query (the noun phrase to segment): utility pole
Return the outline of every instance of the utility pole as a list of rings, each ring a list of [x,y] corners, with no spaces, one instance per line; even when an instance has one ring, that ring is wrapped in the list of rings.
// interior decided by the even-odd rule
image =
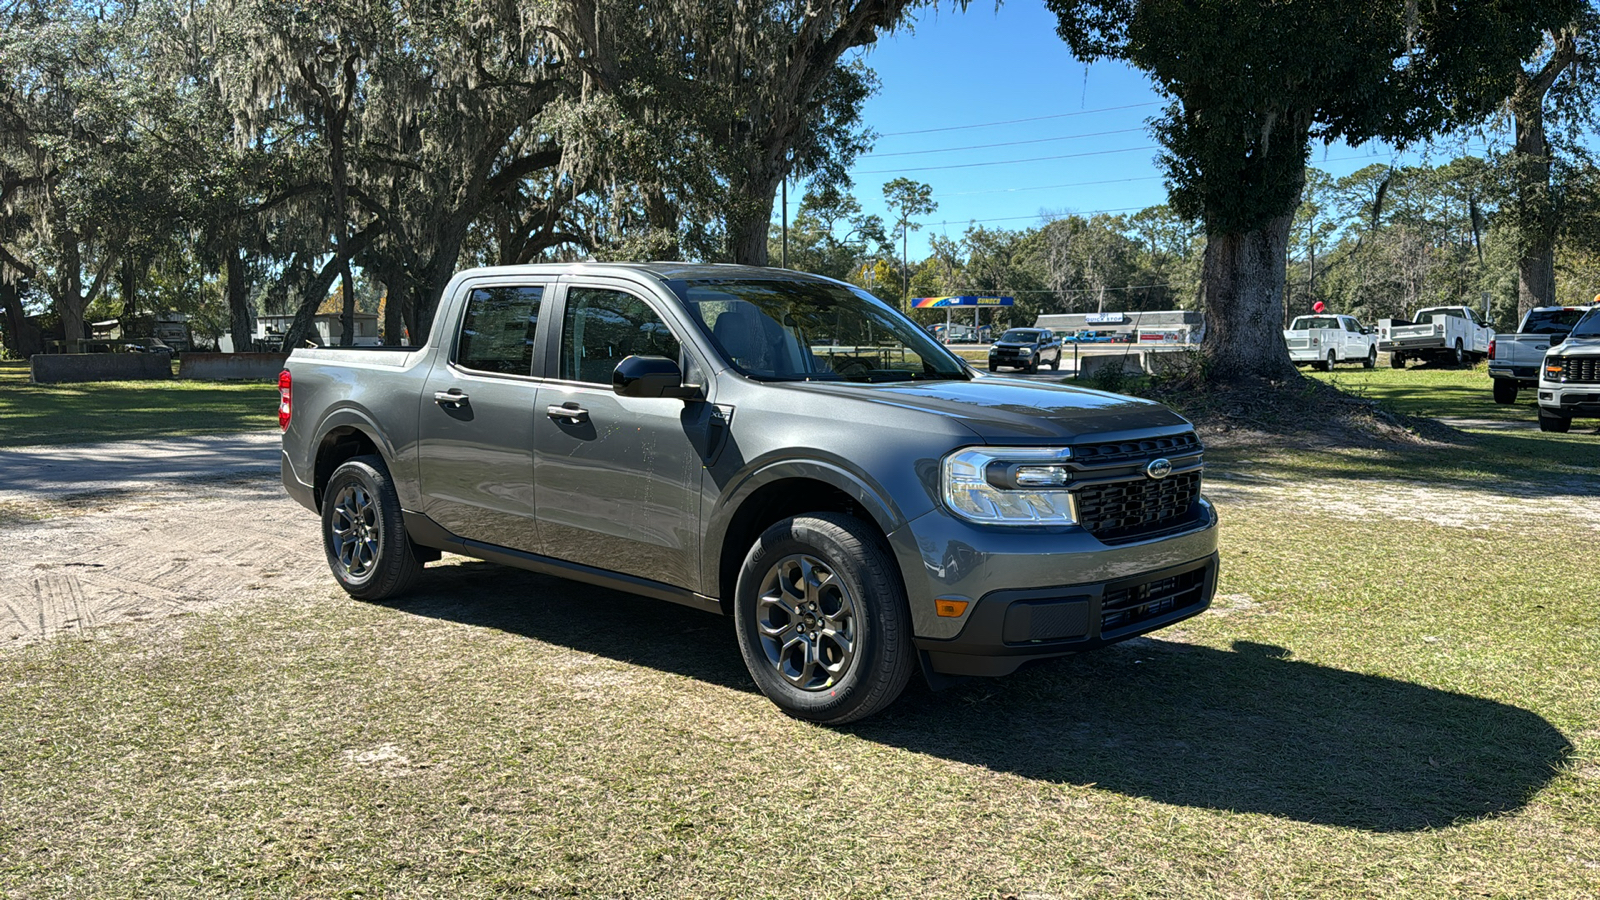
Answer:
[[[788,245],[787,189],[787,178],[785,177],[781,184],[782,209],[781,248],[780,263],[783,268],[788,268],[788,261],[787,257]]]

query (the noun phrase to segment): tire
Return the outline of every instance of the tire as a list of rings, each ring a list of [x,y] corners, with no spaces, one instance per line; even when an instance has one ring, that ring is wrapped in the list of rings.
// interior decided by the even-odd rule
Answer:
[[[396,597],[412,587],[423,569],[406,532],[398,498],[382,459],[376,456],[360,456],[344,462],[331,475],[323,495],[322,532],[326,558],[336,580],[346,592],[357,599],[373,601]]]
[[[1467,357],[1464,351],[1461,341],[1458,339],[1450,352],[1449,362],[1453,368],[1461,368],[1465,366]]]
[[[1549,414],[1542,407],[1539,411],[1539,424],[1541,432],[1567,433],[1571,425],[1571,418]]]
[[[1390,354],[1390,364],[1393,369],[1403,369],[1405,366],[1405,358],[1403,354],[1398,352],[1394,352]]]
[[[988,372],[994,373],[998,371],[998,366],[991,362],[988,366]]]
[[[1492,378],[1494,401],[1498,404],[1506,405],[1516,403],[1519,391],[1518,385],[1510,379]]]
[[[1372,369],[1376,367],[1377,361],[1377,352],[1375,347],[1370,347],[1369,352],[1363,361],[1363,367],[1367,369]]]
[[[877,533],[859,519],[841,513],[819,513],[784,519],[765,530],[749,552],[739,574],[733,603],[739,646],[750,674],[763,694],[788,715],[822,724],[837,725],[867,717],[899,697],[917,666],[903,584]],[[848,648],[838,640],[847,634]]]
[[[1036,374],[1039,370],[1039,362],[1037,358],[1033,358],[1024,368],[1024,371],[1028,374]]]
[[[1055,359],[1051,362],[1050,367],[1052,371],[1060,371],[1061,357],[1059,352]]]
[[[1317,364],[1316,368],[1322,371],[1333,371],[1336,365],[1337,361],[1336,351],[1330,350],[1326,359]]]

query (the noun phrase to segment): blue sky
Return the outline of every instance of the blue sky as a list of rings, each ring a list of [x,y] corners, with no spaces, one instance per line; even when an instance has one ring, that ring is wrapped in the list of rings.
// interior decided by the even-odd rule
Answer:
[[[993,9],[976,3],[965,13],[927,10],[910,29],[881,39],[864,57],[880,78],[880,92],[865,103],[864,118],[880,136],[871,155],[861,157],[852,169],[855,195],[867,211],[888,217],[880,187],[901,175],[931,185],[939,207],[911,237],[910,257],[926,257],[930,233],[959,238],[973,219],[987,226],[1020,229],[1039,225],[1041,212],[1132,211],[1166,201],[1146,120],[1160,113],[1161,102],[1145,75],[1120,64],[1103,62],[1088,66],[1075,60],[1055,32],[1056,18],[1039,2],[1024,2]],[[1366,165],[1398,159],[1389,147],[1376,144],[1355,148],[1341,145],[1314,148],[1312,163],[1340,177]],[[1430,153],[1436,163],[1458,154],[1443,145]],[[792,184],[789,199],[791,217],[803,190]],[[1423,156],[1409,152],[1397,161],[1414,164]]]

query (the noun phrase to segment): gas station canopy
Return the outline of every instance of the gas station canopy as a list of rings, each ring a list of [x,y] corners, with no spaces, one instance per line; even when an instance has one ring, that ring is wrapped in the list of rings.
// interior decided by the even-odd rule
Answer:
[[[1009,296],[989,296],[964,295],[936,297],[915,298],[913,302],[914,308],[983,307],[1008,306],[1014,305],[1014,298]]]

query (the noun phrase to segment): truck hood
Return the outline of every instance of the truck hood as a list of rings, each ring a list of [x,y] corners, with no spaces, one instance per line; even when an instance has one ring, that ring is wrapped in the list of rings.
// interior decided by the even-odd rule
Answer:
[[[884,405],[933,414],[957,420],[988,443],[1020,442],[1026,444],[1129,439],[1185,431],[1191,427],[1185,419],[1161,404],[1137,398],[1069,386],[982,375],[970,381],[926,382],[901,382],[873,385],[812,382],[791,385],[805,391],[836,396],[841,401]]]
[[[1563,357],[1576,356],[1583,356],[1587,357],[1600,355],[1600,338],[1581,338],[1579,339],[1569,339],[1558,345],[1552,346],[1548,352],[1552,355],[1558,355]]]

